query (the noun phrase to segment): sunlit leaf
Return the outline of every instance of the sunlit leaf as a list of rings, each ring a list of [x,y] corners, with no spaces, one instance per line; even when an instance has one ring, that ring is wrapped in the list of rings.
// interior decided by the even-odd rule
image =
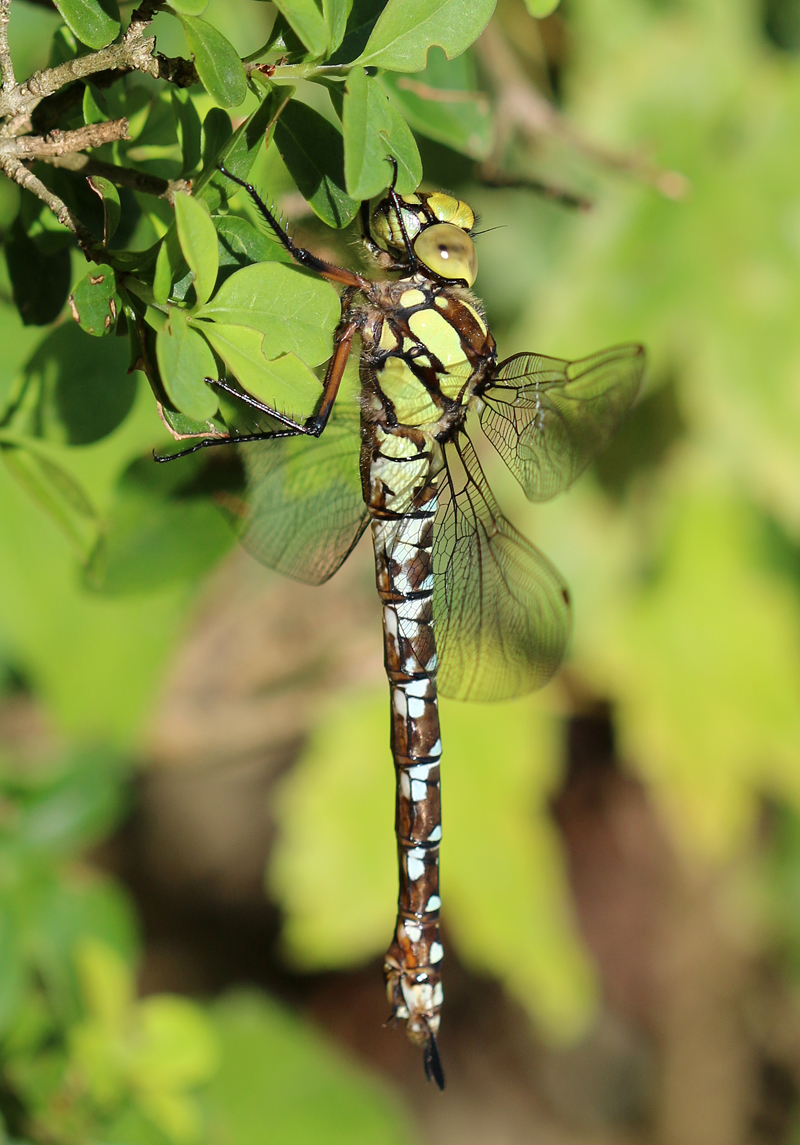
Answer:
[[[156,302],[161,305],[165,304],[170,296],[173,284],[181,272],[186,266],[177,231],[177,225],[173,223],[162,240],[157,256],[153,284],[153,297]]]
[[[201,422],[211,417],[218,409],[218,400],[211,388],[203,382],[204,377],[216,377],[217,371],[213,356],[206,342],[188,323],[188,317],[185,311],[174,307],[170,309],[167,322],[156,338],[156,353],[161,379],[170,398],[177,408],[188,416]]]
[[[89,124],[103,122],[110,118],[107,102],[101,91],[92,84],[88,82],[85,86],[82,105],[84,123]]]
[[[120,28],[119,12],[116,0],[54,0],[55,5],[68,27],[82,43],[95,50],[104,47],[112,41],[119,32]]]
[[[69,297],[70,310],[73,318],[86,333],[99,337],[111,332],[122,309],[122,302],[117,290],[113,268],[105,263],[92,268],[77,285]]]
[[[208,92],[221,107],[235,107],[243,102],[247,93],[245,74],[239,57],[230,41],[209,22],[189,15],[181,15],[180,17],[201,82]]]
[[[362,67],[354,67],[349,74],[343,114],[345,176],[348,194],[355,200],[365,200],[377,195],[392,182],[392,169],[387,156],[393,156],[398,166],[397,190],[401,193],[412,193],[422,180],[422,167],[416,143],[406,122],[392,105],[376,80],[366,75]]]
[[[191,16],[201,16],[207,7],[209,0],[169,0],[169,7],[179,14]]]
[[[282,14],[294,32],[308,49],[311,58],[319,58],[325,54],[328,46],[328,29],[324,16],[315,0],[274,0],[275,5]]]
[[[417,72],[426,66],[427,52],[432,45],[441,47],[449,60],[460,54],[480,35],[493,13],[496,0],[389,0],[374,28],[358,62],[401,72]]]
[[[319,381],[306,364],[291,352],[275,359],[267,359],[263,350],[265,339],[260,331],[245,326],[229,325],[215,322],[202,324],[202,332],[246,391],[271,408],[301,421],[313,414],[322,392]]]
[[[242,1145],[255,1145],[264,1140],[264,1124],[275,1141],[324,1142],[328,1145],[404,1145],[414,1137],[402,1110],[382,1086],[344,1053],[263,993],[252,991],[228,994],[213,1004],[211,1013],[221,1044],[221,1067],[204,1091],[203,1102],[209,1119],[227,1139]]]
[[[323,8],[323,14],[328,32],[329,48],[329,54],[335,52],[343,40],[349,15],[353,6],[353,0],[322,0]]]
[[[176,228],[183,255],[194,276],[194,284],[197,302],[201,306],[208,300],[215,286],[218,269],[218,248],[216,231],[207,206],[204,202],[183,193],[175,195]]]
[[[741,502],[726,496],[698,493],[674,499],[666,553],[653,581],[623,605],[614,646],[606,649],[606,679],[614,688],[625,757],[635,759],[668,808],[678,836],[715,853],[727,851],[751,828],[758,811],[752,792],[760,786],[780,789],[800,807],[800,783],[795,765],[800,744],[800,714],[796,699],[800,685],[800,655],[793,632],[800,623],[800,606],[793,588],[760,568],[754,517]]]
[[[525,0],[525,4],[528,11],[534,18],[543,18],[551,14],[558,6],[560,0]]]
[[[271,358],[287,352],[294,352],[310,365],[317,365],[331,355],[332,336],[339,319],[340,307],[338,296],[332,286],[311,273],[276,262],[269,262],[246,267],[233,275],[222,285],[214,297],[194,317],[231,325],[248,326],[261,332],[264,337],[264,352]]]

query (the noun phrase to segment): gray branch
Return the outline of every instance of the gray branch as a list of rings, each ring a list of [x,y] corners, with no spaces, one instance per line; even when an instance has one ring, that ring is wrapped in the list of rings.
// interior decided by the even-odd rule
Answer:
[[[95,238],[80,220],[76,218],[64,202],[48,188],[14,155],[7,154],[0,157],[0,165],[8,177],[22,187],[28,190],[48,206],[59,222],[75,235],[79,245],[88,255],[97,245]]]
[[[129,124],[126,118],[85,125],[81,128],[69,131],[55,130],[45,137],[25,135],[8,139],[0,139],[0,157],[11,156],[23,159],[45,159],[100,146],[104,144],[127,138]]]
[[[14,89],[16,85],[15,75],[8,42],[8,28],[11,0],[0,0],[0,71],[2,75],[2,90],[6,92]]]
[[[106,178],[115,185],[164,199],[173,205],[175,194],[182,191],[189,193],[191,189],[191,180],[168,180],[136,170],[101,161],[80,153],[67,153],[62,155],[53,157],[43,156],[44,161],[53,166],[64,169],[89,177],[96,175]]]

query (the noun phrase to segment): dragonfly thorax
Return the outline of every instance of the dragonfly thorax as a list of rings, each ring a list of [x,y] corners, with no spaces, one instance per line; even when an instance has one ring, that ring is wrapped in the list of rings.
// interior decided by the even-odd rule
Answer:
[[[443,441],[464,424],[466,410],[495,359],[495,344],[475,301],[466,291],[438,286],[419,274],[401,280],[376,284],[369,300],[369,311],[361,330],[364,361],[371,383],[370,401],[375,411],[373,417],[391,433],[394,427],[421,428],[428,437]]]

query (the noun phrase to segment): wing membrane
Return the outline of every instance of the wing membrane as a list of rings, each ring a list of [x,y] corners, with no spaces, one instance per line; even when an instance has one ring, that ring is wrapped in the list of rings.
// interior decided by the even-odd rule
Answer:
[[[438,685],[444,695],[463,700],[499,700],[523,694],[544,684],[555,672],[564,653],[571,623],[567,588],[554,566],[500,514],[469,440],[464,436],[445,450],[445,470],[440,480],[440,509],[434,541],[434,623],[439,660]]]
[[[246,549],[265,565],[307,584],[321,584],[335,573],[357,543],[368,521],[359,472],[360,420],[358,406],[341,400],[334,407],[328,424],[319,439],[303,436],[239,445],[247,477],[247,497],[236,516],[235,524]]]
[[[641,346],[630,344],[610,348],[573,363],[530,353],[517,354],[498,365],[493,381],[482,397],[486,403],[481,413],[481,427],[532,501],[545,501],[570,485],[602,450],[627,414],[639,387],[646,354]]]

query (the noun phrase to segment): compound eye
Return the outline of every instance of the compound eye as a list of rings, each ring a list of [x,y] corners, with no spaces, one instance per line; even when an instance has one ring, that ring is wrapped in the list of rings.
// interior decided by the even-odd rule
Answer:
[[[442,223],[426,227],[414,242],[414,251],[421,262],[427,267],[441,277],[451,279],[463,279],[472,287],[477,275],[477,256],[474,245],[469,235],[459,228],[451,224]]]

